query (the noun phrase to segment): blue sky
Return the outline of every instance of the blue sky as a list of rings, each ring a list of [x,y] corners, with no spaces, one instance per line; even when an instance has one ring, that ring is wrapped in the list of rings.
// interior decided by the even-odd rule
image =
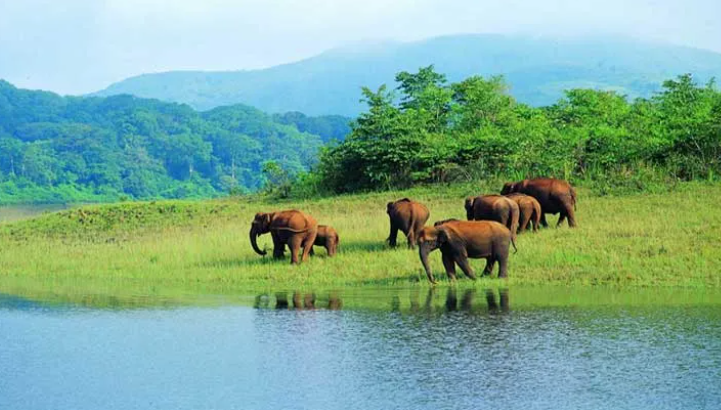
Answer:
[[[721,0],[592,0],[361,0],[54,0],[0,0],[0,77],[24,88],[45,89],[65,94],[79,94],[99,90],[116,81],[143,73],[176,70],[230,70],[259,68],[297,60],[349,43],[386,39],[406,41],[452,33],[501,33],[556,37],[619,35],[650,41],[692,46],[721,52]]]

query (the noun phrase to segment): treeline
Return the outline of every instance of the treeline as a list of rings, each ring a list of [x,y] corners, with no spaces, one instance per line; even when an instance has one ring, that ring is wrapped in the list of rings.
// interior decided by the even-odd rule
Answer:
[[[450,83],[430,65],[415,73],[401,72],[396,77],[397,88],[391,90],[384,85],[375,91],[365,88],[361,91],[369,108],[353,122],[351,132],[343,142],[329,145],[321,152],[319,165],[301,183],[334,193],[391,188],[402,188],[422,183],[474,180],[500,176],[517,179],[534,176],[554,176],[572,180],[585,180],[601,189],[616,185],[630,185],[642,189],[648,180],[672,180],[714,179],[721,170],[721,94],[713,81],[705,85],[697,85],[689,74],[663,83],[663,89],[651,98],[631,101],[612,91],[577,89],[567,91],[562,99],[552,106],[538,108],[519,103],[508,94],[508,86],[501,77],[486,78],[474,76],[456,83]]]
[[[353,121],[341,116],[309,117],[297,112],[270,115],[248,106],[235,105],[198,113],[188,106],[128,96],[101,98],[61,97],[52,93],[22,90],[0,80],[0,203],[112,201],[122,199],[211,197],[225,194],[251,192],[264,187],[282,196],[304,196],[407,187],[415,184],[472,181],[491,178],[519,179],[534,176],[553,176],[588,184],[602,191],[619,187],[644,190],[649,184],[698,179],[715,180],[721,171],[721,94],[713,82],[699,86],[689,74],[664,82],[662,90],[650,98],[631,101],[615,92],[584,89],[572,89],[554,105],[536,108],[514,101],[503,78],[474,76],[453,84],[429,65],[414,73],[398,72],[394,89],[383,86],[374,91],[363,87],[362,96],[369,108]]]
[[[271,116],[251,107],[239,105],[218,108],[205,112],[197,112],[187,106],[128,96],[101,98],[62,97],[52,93],[18,89],[6,82],[0,80],[0,203],[41,202],[108,201],[123,199],[210,197],[233,192],[250,192],[263,186],[269,178],[262,170],[279,168],[291,176],[304,171],[316,161],[318,151],[324,142],[343,137],[349,132],[348,119],[339,116],[309,117],[297,112]]]

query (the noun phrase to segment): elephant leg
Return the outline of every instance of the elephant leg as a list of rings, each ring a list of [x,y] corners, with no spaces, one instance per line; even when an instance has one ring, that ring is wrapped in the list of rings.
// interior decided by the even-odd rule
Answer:
[[[391,247],[395,247],[397,246],[397,242],[398,228],[392,223],[391,222],[390,233],[388,238],[388,242]]]
[[[548,224],[546,220],[546,216],[545,213],[541,213],[540,222],[542,226],[547,228],[548,226]]]
[[[452,256],[452,255],[445,253],[442,254],[442,259],[444,267],[449,278],[454,281],[456,280],[456,277],[455,262]]]
[[[306,261],[309,259],[309,255],[312,249],[317,236],[317,230],[311,230],[306,234],[305,239],[301,237],[303,249],[302,261]]]
[[[288,243],[291,253],[291,264],[299,264],[298,256],[301,246],[303,238],[301,234],[295,234],[290,238]]]
[[[312,246],[311,249],[309,253],[310,256],[314,256],[315,254],[314,249]]]
[[[568,220],[568,224],[570,228],[576,227],[575,216],[575,212],[572,204],[568,204],[566,212]]]
[[[271,233],[272,238],[274,246],[273,251],[273,257],[276,259],[282,259],[284,256],[285,248],[286,244],[282,241],[276,233]]]
[[[413,229],[409,229],[407,236],[408,248],[410,249],[414,249],[415,247],[415,241],[416,237],[415,232]]]
[[[487,276],[491,275],[493,269],[496,261],[493,257],[489,257],[486,261],[486,265],[482,274],[482,276]]]
[[[507,272],[508,256],[506,251],[506,254],[498,258],[497,259],[497,260],[499,264],[499,271],[498,278],[507,278]]]
[[[521,232],[525,231],[529,227],[529,223],[530,219],[529,215],[525,214],[523,214],[521,220],[519,228],[519,232]]]
[[[333,241],[327,245],[326,249],[329,257],[333,257],[336,254],[337,244]]]
[[[561,225],[565,220],[566,219],[566,215],[564,211],[563,210],[560,214],[559,219],[557,223],[556,228],[560,227]]]
[[[467,277],[473,280],[476,280],[476,277],[471,267],[467,256],[465,255],[459,255],[456,262],[457,262],[460,267]]]

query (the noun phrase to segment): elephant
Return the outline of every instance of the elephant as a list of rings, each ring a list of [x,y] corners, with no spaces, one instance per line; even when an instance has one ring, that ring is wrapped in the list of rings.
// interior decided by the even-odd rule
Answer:
[[[333,257],[337,251],[337,247],[339,243],[339,237],[336,230],[333,227],[325,225],[318,225],[318,228],[316,238],[314,242],[314,246],[321,246],[326,248],[329,257]],[[312,248],[310,254],[311,256],[315,254]]]
[[[520,212],[519,206],[512,200],[503,196],[497,195],[484,195],[476,197],[468,197],[465,201],[465,207],[468,221],[490,220],[499,222],[507,227],[511,232],[515,241],[519,222]]]
[[[499,278],[507,278],[507,267],[510,245],[517,251],[514,238],[507,227],[495,221],[462,221],[454,220],[436,226],[423,228],[418,238],[419,256],[424,267],[429,281],[435,285],[436,281],[431,271],[427,256],[431,251],[440,248],[443,262],[446,272],[451,280],[456,280],[455,264],[458,264],[466,276],[475,281],[476,278],[467,258],[484,258],[488,261],[482,275],[490,275],[495,263],[499,262]]]
[[[541,205],[534,197],[519,193],[513,193],[504,195],[515,202],[518,206],[520,211],[519,220],[519,232],[522,232],[529,228],[529,223],[532,223],[533,232],[537,232],[539,226],[542,213],[541,212]]]
[[[548,226],[545,216],[546,213],[554,214],[561,213],[557,225],[558,228],[564,221],[567,217],[569,227],[576,227],[575,214],[577,198],[575,190],[567,181],[551,178],[536,178],[534,179],[527,179],[516,182],[507,182],[502,189],[501,194],[503,195],[511,193],[522,193],[533,197],[540,203],[542,212],[541,223],[544,227]]]
[[[256,213],[249,234],[252,247],[256,253],[265,256],[267,252],[258,248],[257,237],[270,231],[274,247],[273,254],[274,258],[282,258],[287,244],[291,252],[291,264],[298,264],[298,253],[302,246],[303,250],[301,261],[306,261],[317,235],[318,225],[314,218],[297,210],[289,210],[271,213]]]
[[[390,221],[390,234],[387,240],[391,247],[397,247],[396,243],[398,230],[400,230],[406,235],[409,249],[413,249],[417,240],[418,234],[430,217],[430,213],[426,206],[418,202],[413,201],[408,198],[404,198],[397,201],[387,203],[387,211]]]

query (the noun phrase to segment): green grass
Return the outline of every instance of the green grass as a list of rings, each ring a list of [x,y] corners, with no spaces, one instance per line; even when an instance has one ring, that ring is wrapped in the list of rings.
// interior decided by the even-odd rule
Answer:
[[[201,290],[216,294],[244,290],[260,291],[359,288],[429,288],[417,252],[403,248],[390,249],[383,243],[388,234],[388,220],[385,203],[407,195],[427,204],[431,212],[430,222],[444,218],[464,218],[463,197],[479,191],[469,186],[419,188],[411,191],[348,196],[282,203],[260,198],[249,198],[203,201],[173,201],[96,205],[46,215],[33,219],[0,225],[0,289],[20,289],[29,282],[52,288],[81,287],[123,289],[142,284],[142,289],[173,289],[172,294]],[[459,287],[567,285],[629,287],[672,287],[721,288],[721,185],[686,183],[669,193],[598,197],[583,189],[579,190],[578,229],[553,228],[518,236],[519,252],[511,257],[508,280],[482,279],[475,283],[459,278]],[[281,261],[260,257],[251,250],[248,237],[249,226],[255,212],[298,208],[313,215],[320,222],[337,228],[341,238],[338,257],[326,258],[324,249],[316,249],[316,257],[300,266],[290,266],[288,256]],[[442,282],[447,283],[438,252],[431,253],[433,271]],[[269,235],[259,237],[259,246],[272,246]],[[478,274],[486,262],[473,259],[472,265]]]

